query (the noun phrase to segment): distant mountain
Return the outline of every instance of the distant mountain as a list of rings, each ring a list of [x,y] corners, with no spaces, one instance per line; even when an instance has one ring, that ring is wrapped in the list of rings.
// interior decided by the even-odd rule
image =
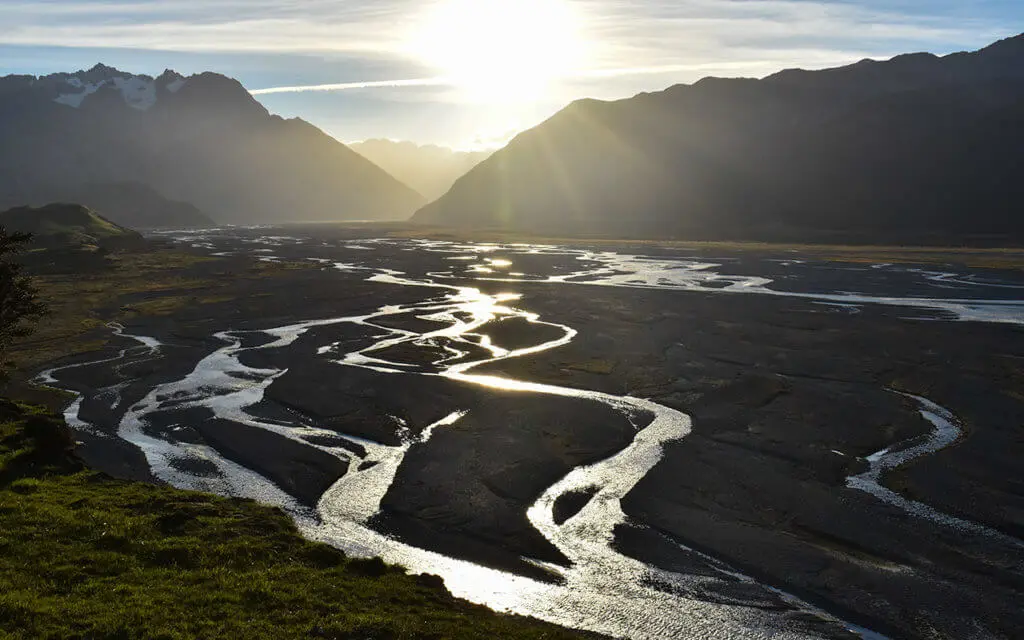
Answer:
[[[116,224],[135,229],[182,228],[199,228],[216,226],[210,218],[191,204],[169,200],[148,186],[133,182],[92,184],[69,187],[52,185],[38,193],[24,196],[25,204],[40,205],[52,202],[76,202],[100,212],[108,219]]]
[[[33,245],[54,248],[74,248],[86,246],[109,248],[140,246],[146,243],[140,234],[111,222],[89,208],[75,204],[51,204],[37,208],[23,207],[15,208],[0,213],[0,225],[7,230],[33,234]]]
[[[993,236],[984,241],[1024,241],[1024,217],[1019,213],[1024,191],[1019,168],[1024,165],[1024,35],[979,50],[940,57],[921,53],[820,71],[787,70],[762,80],[710,78],[617,102],[579,101],[519,137],[458,181],[448,194],[416,213],[415,222],[564,233],[590,233],[658,237],[810,241],[954,242],[973,236]]]
[[[435,145],[418,145],[411,142],[380,139],[372,139],[349,145],[353,150],[367,158],[386,171],[430,200],[436,199],[446,193],[455,181],[489,156],[492,151],[462,152]]]
[[[424,202],[420,195],[306,121],[274,117],[235,80],[211,72],[186,78],[170,70],[157,78],[129,74],[99,64],[88,71],[43,76],[6,76],[0,82],[0,207],[21,204],[46,193],[57,193],[113,183],[140,183],[175,201],[190,203],[219,222],[238,223],[359,219],[393,219],[406,217]]]

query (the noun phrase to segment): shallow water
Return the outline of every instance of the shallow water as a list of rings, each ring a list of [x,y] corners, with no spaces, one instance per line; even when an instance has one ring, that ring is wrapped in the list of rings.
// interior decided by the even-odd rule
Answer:
[[[518,307],[516,294],[491,295],[461,283],[468,279],[505,282],[545,282],[555,286],[611,286],[804,297],[855,311],[863,304],[887,304],[936,312],[949,319],[1024,323],[1024,303],[1011,298],[989,299],[993,286],[1012,293],[1015,283],[973,280],[969,274],[900,271],[900,277],[916,278],[920,286],[957,287],[986,297],[906,297],[830,291],[785,290],[768,277],[724,274],[718,262],[680,257],[649,257],[540,245],[463,244],[429,241],[362,240],[327,247],[350,252],[341,262],[318,250],[321,244],[286,236],[257,236],[245,240],[256,256],[309,260],[380,283],[383,298],[391,286],[422,289],[422,302],[386,306],[358,315],[314,320],[255,331],[226,330],[214,336],[224,345],[195,364],[193,371],[181,379],[155,386],[121,417],[117,435],[143,450],[155,476],[178,487],[253,498],[288,509],[309,537],[333,544],[355,555],[378,556],[416,571],[441,575],[453,594],[498,609],[524,614],[572,627],[632,638],[777,638],[818,637],[820,632],[795,621],[801,611],[866,637],[878,636],[837,619],[794,597],[753,580],[709,557],[710,576],[683,575],[661,570],[620,554],[612,545],[614,527],[627,522],[619,502],[661,458],[663,444],[690,434],[690,416],[645,399],[473,374],[480,365],[557,348],[574,340],[575,330]],[[562,577],[560,584],[542,582],[409,546],[379,533],[368,526],[409,451],[465,417],[466,407],[454,407],[443,420],[416,429],[395,425],[405,436],[401,445],[391,446],[340,433],[351,447],[314,443],[340,435],[298,417],[290,424],[258,418],[251,410],[286,369],[248,367],[241,360],[248,354],[289,348],[317,328],[352,325],[375,337],[372,344],[353,351],[334,341],[317,345],[316,357],[386,375],[401,373],[443,377],[487,388],[577,398],[605,404],[631,419],[638,432],[628,448],[598,463],[576,469],[547,489],[527,512],[533,526],[572,561],[570,568],[545,566]],[[323,495],[315,509],[306,507],[262,475],[226,459],[216,449],[158,432],[151,424],[154,417],[185,409],[202,409],[219,418],[274,433],[350,461],[349,471]],[[952,444],[951,418],[929,405],[938,432],[926,444],[872,457],[870,471],[850,479],[850,486],[919,514],[937,517],[880,486],[882,472]],[[559,332],[559,337],[512,351],[493,345],[486,334],[488,323],[515,318]],[[560,495],[586,489],[596,494],[576,515],[556,525],[551,508]],[[392,254],[381,256],[380,249],[436,256],[422,272],[403,272]],[[181,235],[182,241],[213,251],[234,232]],[[433,360],[410,362],[388,355],[401,345],[433,354]],[[418,319],[430,326],[417,331],[386,326],[382,320],[404,316]],[[131,336],[114,330],[154,353],[161,343],[145,336]],[[750,587],[732,601],[706,596],[728,592],[736,583]],[[92,429],[78,417],[81,398],[68,409],[69,425]],[[781,269],[808,268],[802,260],[779,261]],[[43,383],[58,384],[59,369],[44,373]],[[131,348],[101,362],[112,363],[128,356]],[[875,273],[896,267],[878,264]]]
[[[933,454],[954,444],[963,436],[964,430],[957,417],[950,411],[926,398],[908,394],[901,394],[919,403],[921,416],[933,426],[933,431],[924,438],[896,444],[866,457],[870,467],[863,473],[846,478],[848,487],[864,491],[906,512],[941,525],[986,538],[995,543],[1019,547],[1024,547],[1023,541],[985,526],[940,511],[926,504],[909,499],[882,485],[884,474],[907,464],[920,457]]]

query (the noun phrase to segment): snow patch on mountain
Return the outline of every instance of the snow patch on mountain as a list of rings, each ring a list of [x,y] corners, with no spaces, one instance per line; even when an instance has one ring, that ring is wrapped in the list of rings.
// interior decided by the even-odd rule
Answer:
[[[143,111],[147,110],[155,104],[156,100],[156,85],[154,80],[150,78],[142,76],[132,76],[127,78],[114,78],[113,81],[115,85],[120,91],[125,101],[129,106]]]
[[[83,85],[78,79],[78,87],[82,88],[82,91],[78,93],[64,94],[57,97],[54,101],[74,108],[79,108],[86,97],[96,92],[104,83]]]
[[[137,110],[146,111],[153,107],[164,92],[177,93],[189,80],[175,71],[167,69],[157,78],[142,74],[136,75],[101,64],[97,64],[89,70],[83,70],[73,73],[56,73],[36,78],[32,76],[30,84],[53,92],[55,102],[78,109],[87,97],[106,87],[117,90],[127,105]]]
[[[54,101],[75,108],[79,108],[86,97],[94,93],[103,87],[112,84],[120,92],[126,104],[133,108],[144,111],[152,107],[156,101],[156,84],[154,80],[146,76],[128,76],[124,77],[115,77],[94,83],[84,83],[81,79],[73,77],[65,81],[67,86],[81,90],[73,93],[62,93]]]

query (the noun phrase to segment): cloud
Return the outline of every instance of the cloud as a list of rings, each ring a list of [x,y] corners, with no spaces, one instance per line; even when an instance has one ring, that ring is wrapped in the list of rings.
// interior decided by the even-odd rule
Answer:
[[[413,17],[411,0],[375,0],[367,2],[239,0],[178,0],[174,3],[153,1],[118,2],[114,1],[59,1],[53,2],[0,2],[0,43],[11,45],[44,45],[68,47],[125,48],[199,52],[359,52],[370,55],[396,51],[401,47],[402,35]]]
[[[645,66],[673,64],[681,61],[706,63],[736,60],[753,60],[795,50],[822,50],[865,56],[879,56],[920,49],[947,49],[951,47],[980,45],[1006,33],[1005,21],[979,12],[975,18],[943,15],[939,2],[918,9],[901,12],[862,2],[779,0],[697,0],[645,2],[642,10],[637,10],[637,3],[626,0],[599,0],[590,4],[588,31],[592,40],[598,43],[597,66],[620,66],[624,63]]]
[[[902,12],[875,0],[665,0],[549,0],[571,2],[594,49],[591,68],[640,67],[688,62],[705,63],[763,50],[815,48],[885,52],[902,51],[913,45],[976,45],[1002,32],[1014,22],[995,10],[999,6],[1024,18],[1024,9],[1011,10],[994,0],[970,2],[973,15],[963,15],[962,2],[939,0],[913,10],[913,4],[901,2]],[[429,7],[441,0],[346,0],[178,0],[172,3],[154,0],[59,0],[47,2],[16,0],[0,2],[0,44],[75,47],[110,47],[200,52],[358,53],[373,57],[409,57],[409,43]],[[529,34],[524,34],[523,46],[529,46]]]
[[[457,87],[458,81],[443,77],[429,78],[403,79],[288,86],[271,87],[250,90],[251,95],[264,95],[288,93],[325,92],[386,88],[421,87]],[[658,75],[717,70],[728,68],[745,69],[750,65],[746,63],[712,63],[708,64],[672,65],[607,69],[580,72],[566,77],[565,80],[595,80],[628,76]]]
[[[423,87],[450,86],[454,83],[446,78],[421,78],[419,79],[408,79],[325,84],[274,87],[250,90],[251,95],[263,95],[285,93],[325,92],[330,91],[338,91],[379,88]]]

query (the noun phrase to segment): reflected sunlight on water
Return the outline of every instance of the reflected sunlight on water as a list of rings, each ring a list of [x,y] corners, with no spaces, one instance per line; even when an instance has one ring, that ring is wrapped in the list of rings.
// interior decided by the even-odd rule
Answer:
[[[360,241],[358,259],[332,263],[339,270],[381,285],[382,297],[393,287],[423,289],[425,298],[412,304],[392,304],[358,315],[314,320],[258,331],[223,331],[215,336],[223,345],[198,363],[188,376],[156,386],[124,414],[118,435],[141,448],[158,478],[176,486],[250,497],[288,509],[307,535],[360,556],[377,556],[415,572],[441,575],[454,595],[501,610],[532,616],[571,627],[628,638],[810,638],[851,629],[860,635],[875,637],[792,596],[761,584],[716,560],[679,546],[679,551],[706,563],[700,575],[674,573],[651,566],[618,552],[613,543],[615,528],[627,522],[620,501],[661,460],[663,444],[691,434],[690,416],[645,399],[472,373],[481,365],[543,352],[569,344],[578,335],[573,327],[543,320],[538,314],[519,307],[523,296],[511,291],[491,295],[466,284],[467,279],[513,266],[513,259],[481,257],[489,253],[569,256],[571,268],[530,273],[548,267],[519,267],[534,280],[559,285],[617,286],[806,296],[826,301],[875,302],[889,299],[772,291],[766,278],[718,274],[716,264],[698,260],[638,257],[536,245],[503,246],[390,241]],[[348,342],[323,340],[307,348],[322,361],[388,375],[396,373],[442,377],[482,388],[581,399],[606,405],[626,416],[637,430],[631,444],[603,461],[573,469],[542,493],[525,514],[536,530],[571,560],[568,567],[542,565],[560,578],[558,583],[543,582],[411,546],[375,531],[369,524],[409,452],[466,417],[467,407],[445,407],[448,415],[418,432],[403,423],[401,443],[393,447],[320,427],[308,419],[289,424],[256,418],[251,409],[264,399],[264,391],[288,370],[245,366],[242,358],[262,351],[293,348],[301,336],[316,338],[315,329],[343,325],[357,326],[373,339],[356,350]],[[160,413],[200,407],[217,417],[257,429],[264,429],[347,460],[349,470],[320,499],[314,511],[304,507],[261,474],[230,461],[212,447],[179,441],[153,428]],[[459,254],[445,257],[457,271],[420,275],[380,267],[376,247],[398,245],[404,250]],[[488,326],[506,319],[555,330],[553,338],[516,349],[498,347],[487,334]],[[993,312],[991,308],[1019,304],[905,299],[892,304],[943,309],[968,317],[957,305]],[[559,525],[554,521],[553,506],[560,497],[581,491],[594,494],[579,511]],[[309,443],[310,436],[343,438],[351,447]],[[207,464],[205,474],[192,473],[182,460]],[[493,279],[514,286],[517,276]],[[141,343],[160,349],[144,337],[135,337]]]

